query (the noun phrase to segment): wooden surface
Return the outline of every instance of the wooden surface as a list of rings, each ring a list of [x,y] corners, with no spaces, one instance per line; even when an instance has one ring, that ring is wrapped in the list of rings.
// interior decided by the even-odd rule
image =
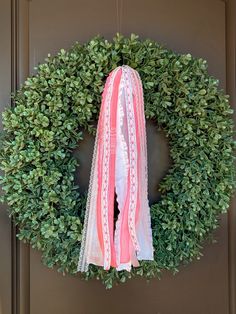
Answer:
[[[190,53],[194,56],[203,58],[208,61],[210,73],[220,79],[221,86],[235,98],[234,43],[233,22],[233,1],[207,0],[147,0],[143,1],[139,0],[49,0],[12,0],[11,7],[8,0],[2,0],[2,9],[0,13],[1,32],[0,89],[1,111],[8,105],[10,90],[14,91],[27,76],[34,73],[34,66],[43,61],[48,53],[54,54],[61,48],[67,49],[76,41],[85,42],[95,35],[100,34],[109,39],[118,31],[128,36],[132,32],[138,34],[143,38],[149,37],[180,53]],[[148,283],[141,279],[136,279],[107,291],[98,281],[83,282],[77,277],[68,276],[64,277],[55,270],[51,270],[42,265],[40,253],[14,240],[14,230],[6,213],[6,206],[0,212],[0,245],[1,249],[0,270],[0,314],[109,314],[122,314],[235,314],[235,237],[235,228],[234,199],[228,216],[224,215],[221,219],[221,227],[215,232],[216,244],[205,243],[202,259],[182,268],[176,276],[164,272],[162,280],[152,280]],[[166,172],[171,161],[168,152],[168,144],[163,132],[157,132],[153,124],[148,122],[148,131],[149,185],[150,200],[157,201],[156,187]],[[88,182],[91,157],[93,146],[93,139],[88,136],[78,154],[82,162],[75,179],[81,182],[82,189],[86,189]]]

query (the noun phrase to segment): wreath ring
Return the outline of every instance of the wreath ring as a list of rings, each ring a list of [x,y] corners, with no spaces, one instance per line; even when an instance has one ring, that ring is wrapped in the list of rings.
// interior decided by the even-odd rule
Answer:
[[[228,96],[218,88],[218,80],[207,74],[207,64],[205,60],[195,58],[188,54],[177,54],[148,39],[142,41],[133,33],[129,39],[118,34],[111,43],[99,36],[82,45],[77,43],[67,52],[63,49],[55,56],[46,58],[44,63],[39,65],[34,76],[29,77],[13,97],[15,104],[14,108],[6,109],[3,113],[4,135],[2,139],[1,168],[4,172],[1,181],[4,192],[2,200],[9,204],[9,213],[18,227],[18,238],[30,243],[32,247],[42,250],[43,262],[49,267],[57,266],[60,272],[73,274],[77,271],[84,210],[85,212],[86,195],[80,195],[78,187],[74,183],[74,175],[78,162],[71,153],[83,138],[82,128],[94,134],[94,122],[98,117],[101,95],[106,77],[112,69],[122,64],[127,64],[139,72],[143,83],[146,118],[154,119],[169,139],[171,156],[173,164],[158,188],[162,194],[159,202],[151,206],[152,229],[155,252],[155,262],[142,262],[140,267],[129,272],[112,270],[106,271],[99,267],[91,266],[85,277],[101,279],[108,289],[116,282],[125,282],[127,278],[139,275],[149,278],[159,276],[162,268],[177,272],[180,264],[185,264],[196,258],[200,259],[203,240],[210,237],[214,229],[218,226],[219,214],[226,212],[235,186],[234,148],[232,110],[229,104]]]

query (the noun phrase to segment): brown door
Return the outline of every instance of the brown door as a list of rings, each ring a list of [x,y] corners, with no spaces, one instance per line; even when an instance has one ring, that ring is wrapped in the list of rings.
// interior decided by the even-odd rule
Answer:
[[[48,53],[54,54],[61,48],[68,48],[76,41],[84,42],[99,33],[110,40],[117,31],[129,36],[132,32],[138,34],[143,38],[149,37],[178,52],[189,53],[197,57],[202,57],[208,60],[209,72],[220,79],[221,85],[232,97],[232,104],[235,99],[234,29],[234,0],[221,1],[216,0],[64,0],[1,0],[0,21],[1,28],[0,35],[1,54],[0,65],[0,89],[1,111],[9,101],[10,90],[14,91],[33,70],[34,66],[43,61]],[[236,221],[232,203],[229,214],[222,216],[221,227],[215,232],[216,244],[205,243],[202,259],[182,268],[176,276],[164,272],[162,280],[152,280],[148,283],[141,279],[132,280],[123,285],[116,286],[111,290],[107,290],[97,281],[84,282],[77,277],[63,276],[55,270],[51,270],[42,265],[40,253],[15,240],[15,230],[12,226],[5,205],[0,212],[0,247],[1,251],[0,268],[0,314],[109,314],[236,314],[235,301],[235,228]],[[150,176],[150,189],[160,181],[168,167],[168,147],[164,135],[155,133],[149,126],[148,134],[149,152],[150,160],[157,160],[158,166],[153,161],[152,166],[156,168],[157,177]],[[158,150],[154,151],[151,144],[155,139],[158,144]]]

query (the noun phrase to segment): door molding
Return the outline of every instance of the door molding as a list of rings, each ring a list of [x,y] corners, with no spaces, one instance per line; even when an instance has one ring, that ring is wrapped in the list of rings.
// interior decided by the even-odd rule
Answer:
[[[234,0],[226,0],[226,8],[225,13],[226,17],[225,19],[226,23],[225,27],[226,31],[226,91],[230,96],[230,103],[234,110],[236,109],[236,89],[235,56],[235,38],[236,34],[235,29],[236,7]],[[236,196],[234,193],[234,196],[231,200],[231,204],[228,213],[228,263],[229,301],[229,314],[233,314],[236,313],[236,210]],[[236,115],[234,112],[234,122],[236,126]]]
[[[11,92],[14,93],[29,74],[29,0],[11,0]],[[12,277],[12,314],[30,314],[30,249],[28,244],[24,244],[16,238],[17,230],[12,221],[11,224],[11,247],[12,257],[11,261]],[[14,102],[11,100],[11,106],[14,106]]]

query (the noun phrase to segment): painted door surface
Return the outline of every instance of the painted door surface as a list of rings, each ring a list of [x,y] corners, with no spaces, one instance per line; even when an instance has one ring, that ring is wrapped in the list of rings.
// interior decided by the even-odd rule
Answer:
[[[231,94],[233,102],[235,96],[234,39],[234,1],[206,0],[85,0],[1,0],[0,21],[1,28],[0,35],[1,54],[0,65],[0,102],[2,111],[10,101],[10,92],[15,90],[27,76],[34,73],[34,67],[46,57],[48,53],[53,55],[61,48],[67,49],[76,41],[85,42],[98,33],[110,40],[118,31],[127,36],[135,32],[142,38],[151,38],[180,53],[190,53],[194,56],[206,59],[209,65],[209,73],[219,78],[221,87]],[[235,314],[235,230],[234,200],[232,200],[229,214],[221,217],[221,225],[214,235],[216,244],[205,243],[202,259],[180,269],[179,273],[175,275],[165,272],[160,280],[152,280],[148,283],[143,279],[135,279],[107,291],[98,281],[81,281],[78,277],[64,276],[55,269],[51,270],[41,264],[41,253],[15,240],[15,231],[7,214],[7,207],[1,204],[0,217],[0,314],[9,314],[125,314]],[[163,133],[156,130],[151,122],[148,122],[149,193],[152,201],[159,200],[156,187],[167,171],[170,163],[168,143]],[[81,154],[82,165],[76,176],[85,190],[88,184],[93,139],[87,138],[82,145]]]

